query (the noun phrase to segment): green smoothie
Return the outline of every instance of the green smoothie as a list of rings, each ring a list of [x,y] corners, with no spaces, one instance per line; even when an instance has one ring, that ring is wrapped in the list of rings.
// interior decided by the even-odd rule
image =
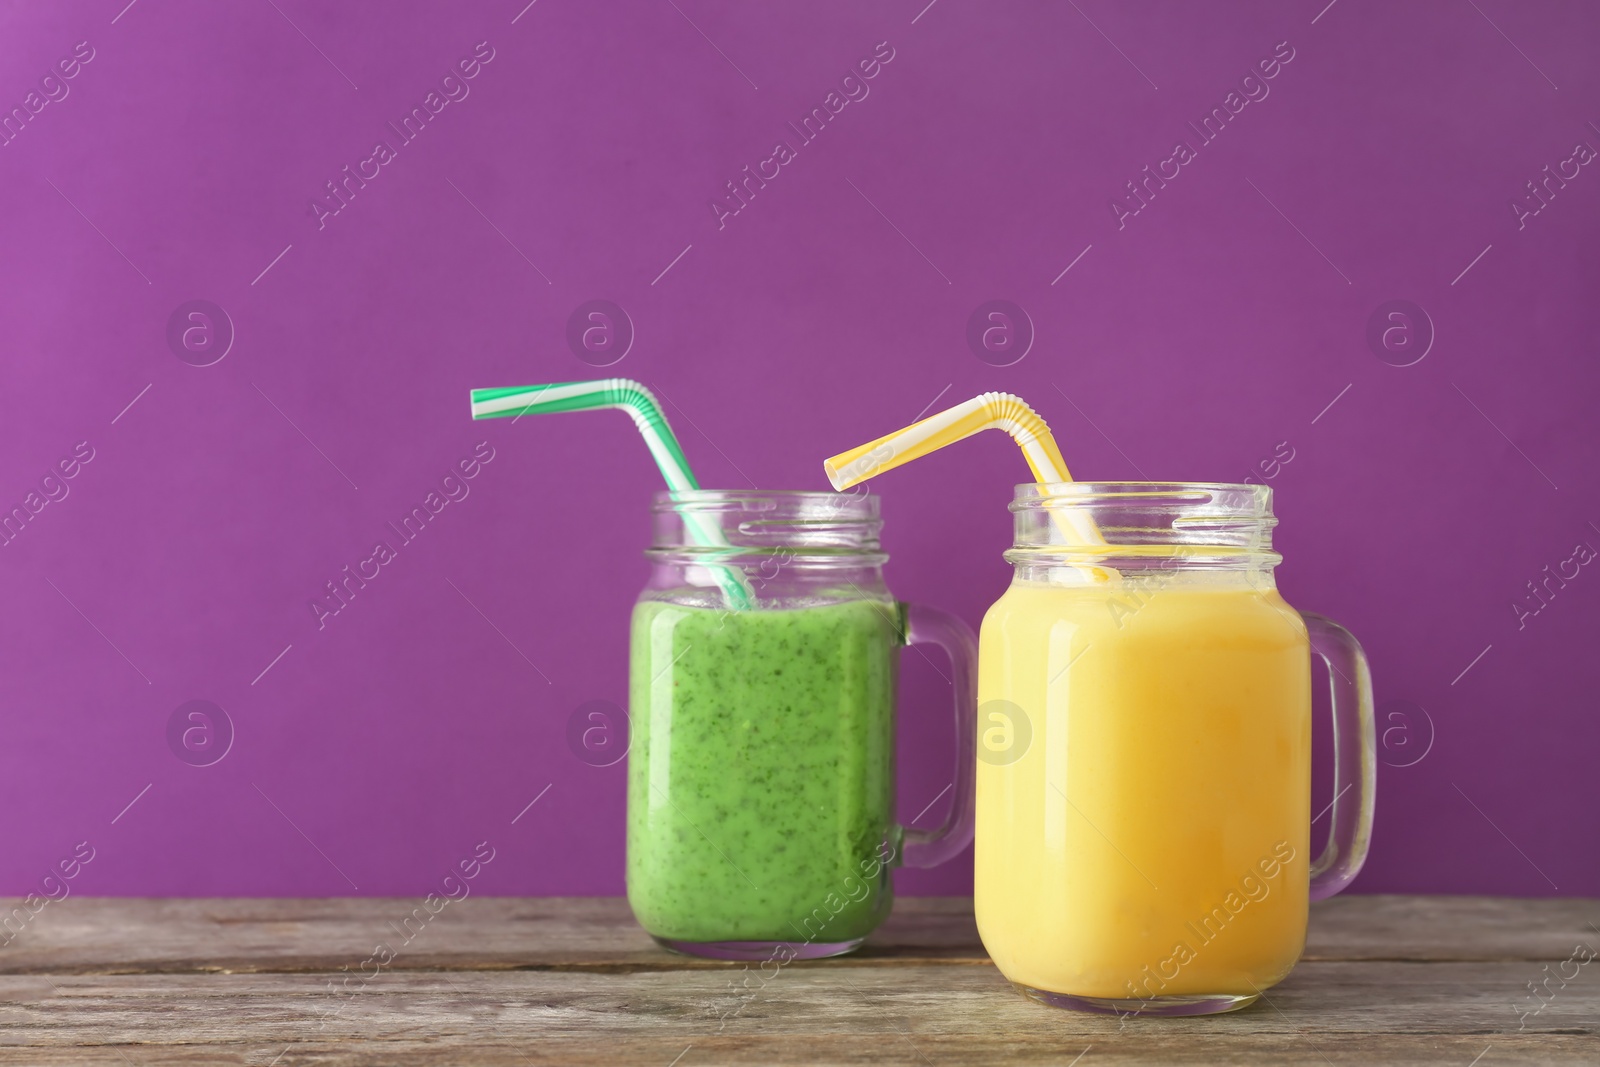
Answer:
[[[900,636],[899,609],[888,602],[857,601],[736,612],[648,598],[637,605],[632,619],[627,874],[629,901],[642,927],[661,939],[696,942],[773,941],[834,944],[864,937],[887,915],[892,900],[885,843],[894,824],[894,698]]]

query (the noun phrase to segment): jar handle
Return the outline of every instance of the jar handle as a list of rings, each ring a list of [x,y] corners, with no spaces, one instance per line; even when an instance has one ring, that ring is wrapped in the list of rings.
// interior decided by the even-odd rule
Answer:
[[[952,614],[926,606],[902,603],[906,646],[933,644],[945,650],[951,663],[956,733],[956,756],[952,804],[943,825],[930,831],[901,826],[903,846],[902,863],[910,867],[925,868],[939,865],[963,851],[973,841],[975,816],[974,804],[977,679],[977,639],[968,624]]]
[[[1368,851],[1374,814],[1376,774],[1375,726],[1370,671],[1365,654],[1352,634],[1333,620],[1311,613],[1303,613],[1313,652],[1327,664],[1332,701],[1335,782],[1328,842],[1310,869],[1309,897],[1318,901],[1342,891],[1363,867]]]

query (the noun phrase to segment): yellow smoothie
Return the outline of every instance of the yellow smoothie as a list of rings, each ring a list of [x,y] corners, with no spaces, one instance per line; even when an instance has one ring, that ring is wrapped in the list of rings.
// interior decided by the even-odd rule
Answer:
[[[1305,626],[1268,582],[1235,574],[1129,576],[1117,584],[1052,585],[1018,580],[988,612],[981,631],[975,893],[976,918],[983,942],[1005,977],[1026,987],[1073,996],[1122,1000],[1212,994],[1251,996],[1287,975],[1303,948],[1307,911],[1311,738],[1309,652]]]

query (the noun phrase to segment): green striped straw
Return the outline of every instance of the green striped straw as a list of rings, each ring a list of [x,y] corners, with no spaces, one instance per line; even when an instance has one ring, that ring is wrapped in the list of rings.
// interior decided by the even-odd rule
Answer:
[[[516,387],[477,389],[471,391],[472,418],[477,419],[619,408],[630,415],[671,491],[680,492],[700,488],[690,466],[654,395],[643,385],[630,379],[608,379]],[[741,569],[725,564],[710,564],[708,568],[731,609],[748,610],[754,607],[754,596]],[[698,545],[727,547],[720,526],[692,510],[682,515],[691,541]]]

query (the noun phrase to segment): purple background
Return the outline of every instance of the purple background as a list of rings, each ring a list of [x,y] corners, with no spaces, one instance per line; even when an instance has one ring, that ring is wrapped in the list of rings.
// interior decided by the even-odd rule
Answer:
[[[0,890],[23,893],[84,838],[98,850],[74,891],[115,894],[416,894],[486,838],[498,851],[476,891],[534,894],[622,892],[624,766],[586,766],[566,746],[567,718],[586,700],[625,700],[626,613],[646,577],[647,500],[658,476],[620,414],[471,424],[468,388],[628,374],[659,390],[706,486],[824,489],[820,459],[985,389],[1016,390],[1049,418],[1078,477],[1240,480],[1274,454],[1285,596],[1348,624],[1370,652],[1386,737],[1375,842],[1359,890],[1600,894],[1595,758],[1600,580],[1587,566],[1520,629],[1513,603],[1581,542],[1600,548],[1595,442],[1599,167],[1586,166],[1520,229],[1510,201],[1581,142],[1600,146],[1600,14],[1580,3],[1025,3],[587,4],[564,0],[316,5],[304,0],[74,0],[6,6],[0,24],[0,105],[11,109],[82,39],[95,56],[1,151],[0,508],[13,508],[82,440],[95,455],[0,553],[0,675],[5,711],[0,796],[9,814]],[[882,479],[892,588],[978,621],[1007,582],[1008,487],[1026,472],[1008,441],[988,435]],[[469,489],[320,632],[308,603],[483,440],[495,452]],[[884,40],[895,58],[721,230],[709,202]],[[916,656],[907,657],[901,807],[915,814],[949,781],[944,683]],[[595,372],[565,342],[568,315],[593,298],[624,307],[638,335],[620,364]],[[1037,337],[1021,363],[994,368],[968,348],[967,318],[991,298],[1025,308]],[[168,717],[191,698],[223,706],[237,735],[221,762],[194,768],[168,749]],[[168,347],[168,316],[196,298],[225,308],[237,337],[220,363],[192,367]],[[1397,368],[1367,344],[1368,317],[1391,299],[1424,307],[1437,335],[1424,360]],[[412,144],[387,129],[481,41],[495,56]],[[1189,130],[1283,40],[1295,55],[1210,145]],[[1182,137],[1199,155],[1120,229],[1109,201]],[[397,156],[320,229],[309,202],[384,137]],[[902,877],[903,892],[967,891],[971,858]]]

